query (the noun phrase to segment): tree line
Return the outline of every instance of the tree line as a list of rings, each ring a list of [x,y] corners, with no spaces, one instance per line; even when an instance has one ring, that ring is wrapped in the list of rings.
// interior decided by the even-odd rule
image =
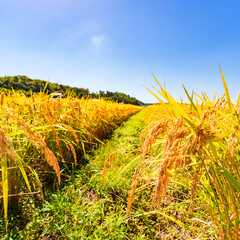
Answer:
[[[35,79],[31,79],[26,76],[17,75],[19,76],[8,76],[0,77],[0,87],[3,92],[7,89],[21,90],[26,96],[31,95],[31,92],[39,92],[44,91],[49,94],[54,93],[62,93],[65,95],[71,94],[72,96],[82,98],[82,97],[97,98],[103,98],[109,100],[118,101],[116,102],[137,105],[143,105],[143,103],[135,98],[123,93],[106,91],[100,91],[97,93],[89,93],[89,89],[73,87],[56,83],[51,83],[43,80]]]

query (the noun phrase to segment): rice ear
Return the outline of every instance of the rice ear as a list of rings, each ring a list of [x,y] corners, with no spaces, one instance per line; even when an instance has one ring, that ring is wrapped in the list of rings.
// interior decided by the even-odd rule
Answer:
[[[10,113],[7,114],[17,121],[17,123],[28,136],[29,137],[32,144],[38,149],[42,151],[43,154],[44,152],[45,159],[50,166],[52,166],[58,178],[58,179],[59,184],[61,180],[60,175],[60,170],[57,158],[55,156],[51,150],[47,147],[46,143],[43,139],[41,135],[36,131],[36,129],[31,128],[24,120]]]

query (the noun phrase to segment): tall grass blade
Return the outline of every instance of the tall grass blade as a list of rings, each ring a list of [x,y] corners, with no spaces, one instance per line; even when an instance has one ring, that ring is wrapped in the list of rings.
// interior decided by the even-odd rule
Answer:
[[[22,164],[22,160],[19,155],[15,152],[15,154],[17,158],[17,163],[20,170],[27,186],[30,192],[31,192],[31,188],[29,183],[27,175],[24,168]]]
[[[155,238],[150,226],[143,212],[144,211],[141,211],[142,215],[147,226],[153,240],[155,240]]]
[[[30,172],[32,172],[32,173],[35,177],[37,183],[40,189],[41,196],[43,201],[44,201],[44,196],[41,182],[40,181],[39,177],[37,173],[34,169],[29,166],[28,165],[28,170],[29,168]]]
[[[182,85],[189,100],[191,104],[195,110],[195,111],[199,111],[198,110],[196,106],[193,101],[193,98],[191,97],[190,96],[183,83]]]
[[[238,220],[237,220],[231,223],[228,227],[230,228],[234,227],[238,225],[240,225],[240,219]]]
[[[232,185],[240,192],[240,184],[232,174],[227,171],[227,170],[223,168],[219,168],[219,169],[227,178]]]
[[[226,81],[221,68],[219,63],[219,66],[220,70],[223,83],[224,87],[225,93],[227,100],[230,110],[232,110],[232,104],[231,100],[227,86]]]
[[[216,90],[213,98],[213,101],[215,101],[217,96],[217,92]]]
[[[196,232],[191,228],[187,226],[187,225],[180,221],[175,219],[175,218],[172,217],[168,215],[161,212],[157,212],[166,218],[172,221],[178,225],[184,228],[185,229],[186,229],[192,232]]]
[[[8,221],[7,223],[8,209],[8,179],[7,164],[7,160],[2,157],[1,156],[1,160],[2,176],[2,183],[3,199],[4,211],[5,223],[6,229],[7,231]]]
[[[240,101],[240,93],[238,96],[237,103],[239,103]]]
[[[173,108],[171,112],[177,117],[182,116],[189,124],[191,128],[195,131],[196,131],[196,126],[192,119],[188,116],[188,115],[182,108],[179,103],[175,101],[175,100],[161,85],[157,80],[155,76],[152,74],[155,80],[160,87],[160,88],[162,92],[161,93],[158,89],[157,91],[161,96],[165,98],[165,99]],[[153,93],[149,90],[158,100],[160,99],[157,95]],[[161,99],[160,102],[163,102]],[[176,111],[176,115],[175,113]]]
[[[160,103],[165,104],[158,96],[146,87],[145,87],[155,98],[156,96],[156,98]]]
[[[45,85],[43,91],[44,94],[46,90],[49,83],[49,78]]]

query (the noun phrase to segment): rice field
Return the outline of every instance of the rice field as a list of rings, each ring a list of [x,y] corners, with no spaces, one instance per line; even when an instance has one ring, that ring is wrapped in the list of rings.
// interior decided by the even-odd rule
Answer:
[[[102,100],[94,101],[90,99],[76,99],[69,96],[65,99],[53,99],[42,93],[28,97],[16,93],[1,96],[0,112],[2,117],[0,121],[1,147],[1,196],[6,224],[8,207],[18,203],[22,195],[40,195],[44,197],[42,186],[48,183],[70,181],[63,189],[52,195],[52,202],[48,201],[43,208],[37,208],[26,227],[17,234],[34,240],[34,234],[42,239],[46,237],[75,239],[80,236],[89,239],[240,239],[240,210],[240,159],[239,154],[240,96],[235,103],[231,100],[223,73],[221,72],[225,94],[220,98],[211,99],[204,93],[190,95],[184,87],[189,103],[185,104],[177,102],[165,88],[155,79],[159,87],[157,94],[148,89],[160,102],[146,108],[115,131],[113,136],[106,144],[102,144],[105,138],[124,121],[142,109],[136,106],[120,104]],[[72,168],[80,166],[75,177],[71,175]],[[88,154],[93,149],[94,154]]]
[[[0,97],[0,137],[1,155],[0,200],[4,210],[5,220],[7,224],[7,210],[9,206],[13,206],[19,202],[19,198],[23,195],[30,195],[42,193],[42,184],[51,185],[56,181],[60,183],[62,177],[67,178],[71,170],[72,165],[77,166],[81,166],[87,151],[97,146],[105,138],[118,126],[132,115],[139,111],[141,107],[131,105],[121,104],[105,100],[79,99],[71,97],[53,99],[48,95],[43,93],[33,94],[30,98],[18,92],[10,91],[8,94],[2,93]]]
[[[240,148],[239,141],[240,134],[239,130],[240,120],[240,97],[235,104],[231,100],[223,73],[221,71],[225,95],[221,98],[210,100],[206,94],[195,94],[191,97],[183,85],[190,104],[179,104],[155,78],[160,88],[157,94],[149,90],[162,104],[149,107],[147,117],[150,123],[141,134],[141,148],[142,160],[136,169],[133,176],[132,189],[128,201],[127,213],[130,214],[136,191],[143,191],[143,189],[151,189],[152,193],[148,211],[163,216],[179,225],[188,231],[191,238],[200,239],[206,233],[214,239],[240,239],[240,225],[240,173],[239,169],[240,163],[239,152]],[[173,189],[181,189],[188,195],[178,201],[168,202],[164,199],[169,198],[168,190]],[[170,214],[180,204],[184,204],[185,208],[179,211],[180,217],[176,218]]]

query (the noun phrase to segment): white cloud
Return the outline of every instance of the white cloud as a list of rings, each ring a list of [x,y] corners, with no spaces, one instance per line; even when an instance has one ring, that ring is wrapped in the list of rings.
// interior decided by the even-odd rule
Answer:
[[[99,47],[103,44],[104,38],[104,36],[102,35],[94,35],[96,36],[92,36],[91,41],[93,45],[94,46],[98,48]]]

